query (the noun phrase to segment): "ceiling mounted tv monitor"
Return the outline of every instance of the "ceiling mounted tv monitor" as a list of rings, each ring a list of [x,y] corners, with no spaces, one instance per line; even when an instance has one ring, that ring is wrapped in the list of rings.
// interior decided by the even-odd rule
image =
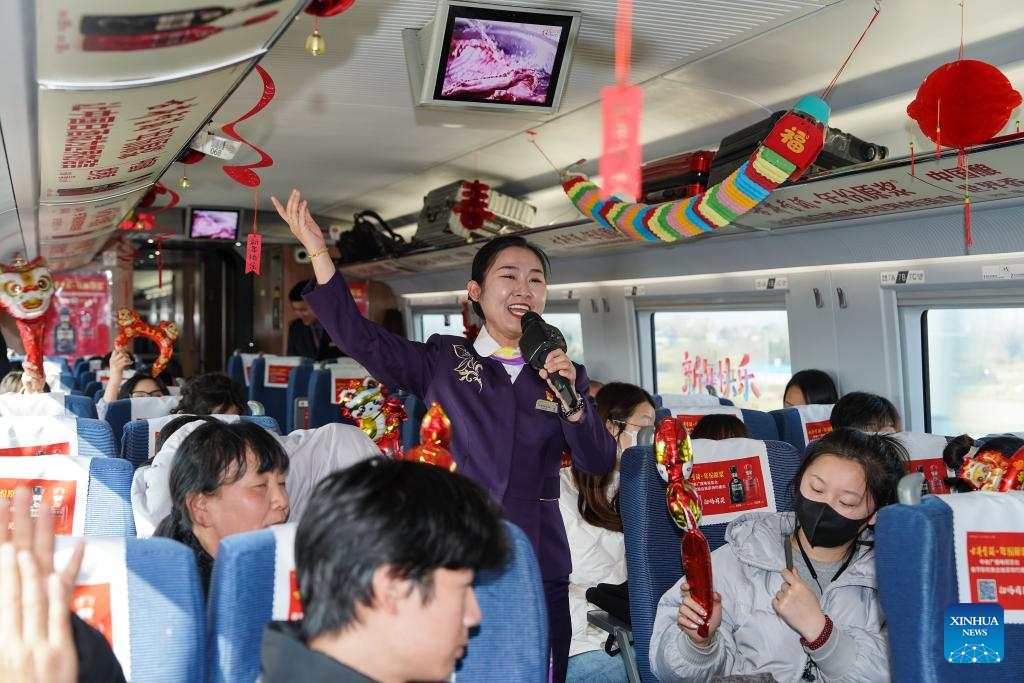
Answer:
[[[190,217],[189,238],[194,239],[208,239],[237,241],[240,221],[240,211],[236,209],[218,209],[192,208],[189,213]]]
[[[499,110],[529,110],[544,113],[557,111],[568,79],[570,63],[581,17],[580,12],[456,0],[441,0],[433,21],[422,29],[408,29],[403,32],[412,88],[418,105]]]

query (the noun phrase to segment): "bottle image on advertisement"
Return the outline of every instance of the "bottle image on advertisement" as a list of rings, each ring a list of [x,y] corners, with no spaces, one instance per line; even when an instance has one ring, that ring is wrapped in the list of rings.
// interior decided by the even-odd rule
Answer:
[[[930,483],[931,489],[934,492],[941,492],[943,483],[939,475],[938,467],[933,464],[930,468],[928,479]]]
[[[70,310],[65,307],[59,308],[59,320],[55,327],[54,340],[55,338],[54,350],[57,355],[67,355],[74,354],[77,346],[75,329],[70,320]]]
[[[92,318],[92,314],[87,311],[83,311],[80,316],[82,337],[85,338],[93,338]]]
[[[731,476],[728,484],[730,499],[730,503],[735,504],[739,504],[745,502],[746,498],[746,494],[743,483],[738,476],[736,466],[731,466],[730,469]]]
[[[924,466],[918,466],[917,471],[921,473],[924,478],[921,485],[921,495],[923,496],[927,495],[931,492],[928,479],[924,472]]]
[[[32,501],[30,507],[30,516],[34,518],[38,517],[39,511],[42,505],[42,499],[44,490],[42,486],[32,486]]]
[[[53,491],[53,502],[51,506],[51,511],[53,516],[54,532],[57,535],[70,535],[70,530],[67,526],[68,520],[68,512],[67,507],[63,502],[65,491],[63,487],[57,486]]]
[[[745,469],[745,482],[744,482],[747,500],[759,500],[760,497],[758,481],[754,478],[752,466],[748,464]]]

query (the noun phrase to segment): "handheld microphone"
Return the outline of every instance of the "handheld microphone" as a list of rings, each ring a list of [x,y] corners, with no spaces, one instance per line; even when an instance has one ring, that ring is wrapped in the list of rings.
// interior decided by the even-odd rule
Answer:
[[[568,348],[561,332],[555,327],[545,322],[539,314],[529,310],[521,319],[522,333],[520,340],[520,349],[525,361],[533,368],[539,370],[543,368],[548,355],[553,351],[559,349],[564,351]],[[573,406],[576,400],[574,391],[568,379],[557,372],[549,375],[549,379],[567,406]]]

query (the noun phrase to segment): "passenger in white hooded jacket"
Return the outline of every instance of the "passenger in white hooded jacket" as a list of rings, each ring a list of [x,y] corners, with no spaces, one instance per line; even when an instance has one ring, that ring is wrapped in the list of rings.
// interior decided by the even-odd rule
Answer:
[[[751,513],[732,522],[726,531],[726,544],[712,553],[714,599],[710,614],[692,598],[685,578],[668,590],[659,603],[650,648],[651,669],[661,682],[705,682],[719,676],[770,673],[778,682],[821,681],[832,683],[887,683],[890,679],[889,650],[884,618],[878,598],[872,529],[878,508],[895,501],[896,488],[907,453],[894,439],[840,428],[811,446],[794,480],[795,513]],[[708,622],[709,634],[705,639],[696,631],[701,620]]]
[[[290,466],[285,480],[290,502],[290,521],[298,521],[315,486],[331,472],[342,469],[362,460],[380,455],[379,449],[361,430],[351,425],[332,423],[316,429],[296,430],[285,436],[274,435],[289,456]],[[169,485],[170,471],[174,456],[183,441],[206,420],[215,419],[227,422],[238,421],[240,417],[233,415],[216,415],[212,416],[181,416],[194,419],[181,426],[163,442],[152,463],[135,470],[131,493],[133,511],[138,537],[149,537],[163,518],[170,514],[171,504]]]

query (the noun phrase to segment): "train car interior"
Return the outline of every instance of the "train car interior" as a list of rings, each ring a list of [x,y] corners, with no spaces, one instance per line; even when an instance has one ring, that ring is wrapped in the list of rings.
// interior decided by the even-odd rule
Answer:
[[[994,0],[216,0],[7,0],[0,12],[0,509],[0,593],[23,619],[0,619],[0,666],[23,681],[442,680],[475,683],[734,681],[1024,681],[1024,2]],[[376,505],[374,462],[428,463],[463,476],[393,473],[391,506]],[[50,592],[49,632],[40,625],[38,576],[77,568]],[[469,569],[469,601],[443,615],[449,574]],[[397,527],[392,575],[355,560],[381,551]],[[414,605],[380,592],[402,580],[424,592]],[[34,523],[39,545],[17,530]]]

